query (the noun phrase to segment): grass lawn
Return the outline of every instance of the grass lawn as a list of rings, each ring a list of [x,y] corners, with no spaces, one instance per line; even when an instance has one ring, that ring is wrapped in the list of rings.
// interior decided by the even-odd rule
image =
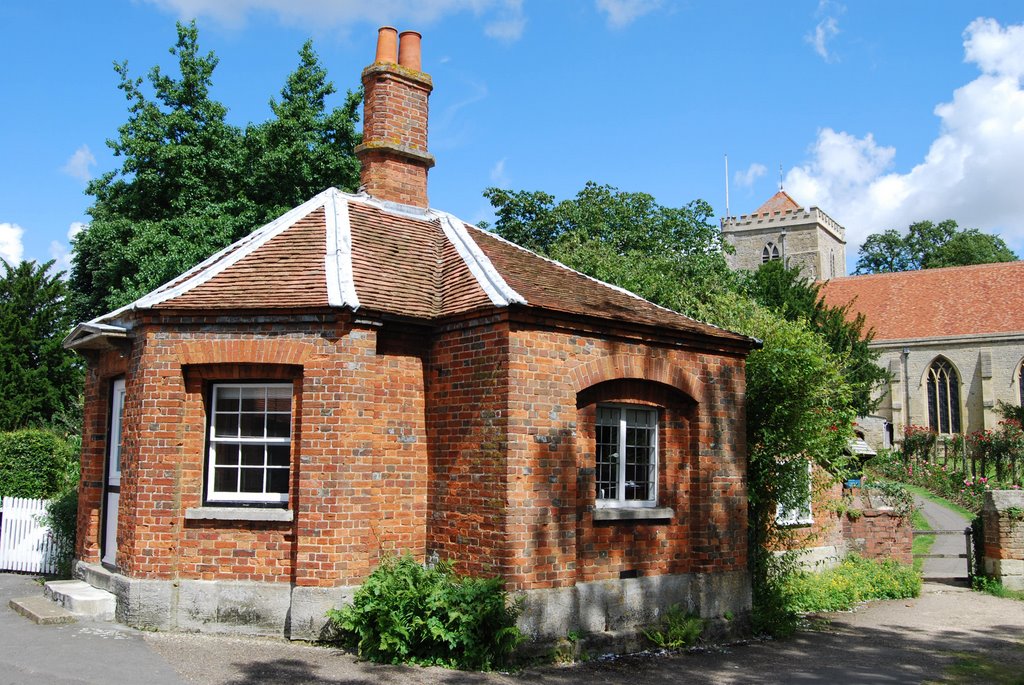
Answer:
[[[936,539],[936,535],[914,535],[912,547],[912,552],[915,556],[919,554],[928,554],[932,546]],[[914,530],[931,530],[932,527],[919,510],[915,509],[911,515],[911,522]],[[918,558],[914,558],[913,563],[914,570],[921,573],[924,559]]]

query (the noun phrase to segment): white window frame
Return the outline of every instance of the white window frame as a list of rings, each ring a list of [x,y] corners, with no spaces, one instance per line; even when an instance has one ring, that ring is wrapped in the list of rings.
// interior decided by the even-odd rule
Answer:
[[[206,503],[213,505],[236,503],[247,503],[275,505],[288,503],[288,493],[266,492],[267,475],[270,470],[287,470],[289,484],[294,461],[291,447],[294,416],[293,383],[267,382],[238,383],[216,383],[211,386],[209,420],[207,431],[208,452],[207,464]],[[287,389],[289,396],[288,427],[288,437],[268,437],[264,418],[264,435],[260,437],[241,437],[241,416],[243,412],[239,411],[239,428],[235,436],[217,435],[216,422],[218,414],[228,414],[232,412],[218,412],[219,391],[226,389],[245,389],[249,390],[256,389]],[[269,465],[265,459],[263,467],[237,465],[239,475],[235,491],[216,491],[217,448],[221,445],[238,445],[240,454],[243,445],[284,446],[288,448],[288,467]],[[262,468],[264,473],[264,492],[240,492],[242,469]],[[284,413],[268,411],[264,406],[263,415]]]
[[[814,523],[814,519],[812,507],[813,477],[813,465],[809,462],[807,465],[808,476],[807,483],[807,491],[805,494],[805,498],[798,507],[792,508],[786,508],[781,503],[777,503],[775,521],[778,526],[799,526],[810,525]]]
[[[604,403],[597,405],[595,417],[595,460],[597,456],[597,427],[610,424],[601,424],[601,409],[618,410],[618,448],[616,454],[621,455],[626,453],[627,421],[627,411],[642,411],[653,418],[650,434],[650,446],[653,463],[649,465],[650,475],[650,490],[648,499],[627,499],[626,459],[617,459],[617,485],[615,497],[599,498],[596,488],[599,470],[595,461],[595,503],[597,508],[653,508],[657,506],[658,496],[659,450],[659,412],[657,408],[643,405],[613,404]]]

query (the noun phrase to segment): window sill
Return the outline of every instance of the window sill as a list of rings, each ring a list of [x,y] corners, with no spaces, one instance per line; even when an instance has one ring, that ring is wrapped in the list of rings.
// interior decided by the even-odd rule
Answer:
[[[650,507],[616,508],[609,507],[607,508],[595,508],[593,515],[593,521],[617,521],[640,520],[665,520],[674,518],[674,512],[672,508],[666,507]]]
[[[237,521],[270,522],[293,522],[295,513],[290,509],[247,507],[193,507],[186,509],[185,520],[214,520]]]

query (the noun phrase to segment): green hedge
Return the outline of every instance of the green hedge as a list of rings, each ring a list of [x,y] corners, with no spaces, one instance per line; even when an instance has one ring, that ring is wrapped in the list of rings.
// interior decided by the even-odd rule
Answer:
[[[80,442],[78,438],[66,438],[50,430],[28,429],[0,433],[0,496],[32,498],[52,498],[64,492],[77,483]]]

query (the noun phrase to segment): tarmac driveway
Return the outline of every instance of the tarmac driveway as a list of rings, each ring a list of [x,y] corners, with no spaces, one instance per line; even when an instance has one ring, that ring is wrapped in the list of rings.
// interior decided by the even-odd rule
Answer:
[[[569,685],[701,683],[900,683],[943,682],[957,662],[980,664],[980,674],[949,682],[989,682],[991,673],[1024,674],[1024,603],[980,594],[952,585],[928,582],[920,599],[872,603],[852,612],[826,615],[827,625],[821,630],[803,632],[791,640],[758,642],[675,655],[595,659],[577,666],[533,668],[513,675],[464,673],[439,669],[382,666],[365,663],[339,651],[283,641],[165,633],[144,633],[113,624],[83,623],[61,626],[37,626],[7,608],[7,599],[40,592],[39,585],[29,576],[0,573],[0,684],[78,683],[166,685],[194,684],[239,685],[247,683],[386,684],[424,683],[458,685]]]

